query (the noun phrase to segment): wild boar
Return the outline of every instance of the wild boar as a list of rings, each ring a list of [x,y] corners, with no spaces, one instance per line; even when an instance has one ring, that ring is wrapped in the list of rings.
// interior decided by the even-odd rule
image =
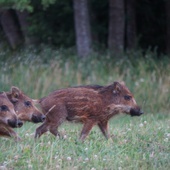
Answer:
[[[35,138],[39,137],[44,133],[49,130],[55,136],[59,135],[58,128],[63,122],[67,120],[70,121],[79,122],[83,123],[83,127],[80,136],[80,140],[84,140],[87,136],[94,125],[98,125],[101,131],[107,139],[109,138],[108,129],[108,120],[116,114],[120,112],[124,112],[132,116],[139,116],[144,113],[137,104],[132,94],[129,90],[124,83],[114,82],[113,84],[106,86],[90,85],[84,86],[73,87],[54,91],[47,96],[39,100],[40,105],[44,114],[47,113],[45,122],[39,127],[36,130]]]
[[[5,92],[0,92],[0,136],[10,137],[14,137],[16,140],[19,139],[19,138],[16,133],[12,128],[19,127],[21,127],[23,124],[17,117],[16,113],[15,113],[13,105],[9,100],[7,97]]]
[[[45,119],[45,115],[40,112],[35,106],[33,100],[26,95],[17,87],[12,86],[10,92],[6,92],[8,99],[13,103],[15,111],[18,116],[19,119],[23,121],[29,121],[35,123],[43,122]]]

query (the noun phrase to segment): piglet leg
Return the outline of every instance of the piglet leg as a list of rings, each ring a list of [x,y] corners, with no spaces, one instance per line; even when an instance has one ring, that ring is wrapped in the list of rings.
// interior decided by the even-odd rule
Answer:
[[[85,122],[82,130],[80,136],[80,140],[83,141],[84,141],[87,136],[94,125],[94,121],[88,120],[89,121]]]
[[[48,131],[48,125],[45,123],[44,122],[41,126],[36,129],[35,138],[36,140],[38,138],[43,134]]]
[[[108,126],[108,121],[101,121],[103,122],[99,122],[98,125],[101,131],[107,140],[108,138],[109,140]]]

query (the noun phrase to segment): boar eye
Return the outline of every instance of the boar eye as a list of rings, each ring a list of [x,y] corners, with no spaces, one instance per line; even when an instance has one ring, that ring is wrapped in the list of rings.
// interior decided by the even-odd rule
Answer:
[[[127,100],[131,100],[132,97],[127,95],[123,97],[125,98],[123,99]]]
[[[31,106],[31,102],[30,101],[26,101],[25,104],[25,106],[30,107]]]
[[[2,105],[1,107],[0,105],[0,110],[3,111],[8,111],[9,110],[7,106],[6,105]]]

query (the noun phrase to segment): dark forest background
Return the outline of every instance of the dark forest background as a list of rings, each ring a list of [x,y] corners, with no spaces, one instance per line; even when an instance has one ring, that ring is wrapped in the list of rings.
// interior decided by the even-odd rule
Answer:
[[[155,51],[159,54],[168,54],[170,51],[170,1],[166,0],[137,0],[139,1],[131,0],[0,0],[0,44],[7,44],[11,49],[15,50],[23,46],[45,44],[59,48],[69,48],[76,47],[78,55],[82,57],[87,56],[93,51],[107,50],[111,53],[118,55],[125,51],[138,49]]]

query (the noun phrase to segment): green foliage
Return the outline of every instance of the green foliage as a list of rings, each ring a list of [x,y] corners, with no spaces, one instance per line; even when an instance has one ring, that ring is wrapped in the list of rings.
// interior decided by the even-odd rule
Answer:
[[[45,8],[49,7],[49,5],[53,5],[57,0],[42,0],[42,2],[41,0],[42,4],[44,7]]]
[[[1,9],[3,7],[8,7],[13,5],[14,4],[14,0],[0,0]]]
[[[1,9],[7,8],[11,8],[23,11],[22,10],[26,9],[31,13],[31,17],[29,19],[30,24],[29,28],[30,34],[38,39],[41,43],[54,45],[58,47],[71,47],[75,46],[75,32],[74,27],[73,2],[72,0],[0,0]],[[157,51],[161,53],[166,51],[166,18],[165,1],[159,0],[151,2],[147,0],[140,0],[136,2],[136,17],[137,41],[137,46],[147,49],[149,48],[153,51]],[[90,20],[92,32],[93,44],[101,49],[105,49],[107,46],[108,33],[109,11],[109,1],[103,0],[90,0],[89,3]]]
[[[31,0],[0,0],[0,4],[2,7],[3,8],[11,8],[16,9],[21,11],[26,9],[27,10],[30,12],[34,11],[33,10],[33,6],[31,4]]]
[[[25,10],[25,9],[29,11],[30,12],[34,11],[33,10],[33,6],[31,4],[31,0],[19,0],[16,2],[15,0],[15,4],[14,8],[21,11]]]
[[[45,9],[38,4],[40,3],[34,2],[34,5],[33,3],[36,12],[32,14],[30,21],[32,22],[32,24],[29,28],[31,34],[35,36],[39,39],[39,41],[45,44],[51,44],[60,47],[67,47],[74,46],[75,42],[74,23],[73,11],[72,6],[72,1],[66,0],[61,0],[63,1],[58,1],[57,0],[55,4],[49,6],[48,9]]]

